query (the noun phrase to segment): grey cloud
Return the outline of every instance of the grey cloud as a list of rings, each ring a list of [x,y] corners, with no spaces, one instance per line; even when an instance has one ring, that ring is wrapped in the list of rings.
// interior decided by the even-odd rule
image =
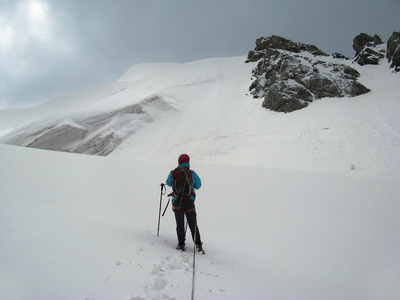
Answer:
[[[46,101],[81,87],[105,81],[115,81],[133,64],[145,62],[184,62],[211,57],[223,57],[245,55],[253,48],[255,39],[261,36],[280,35],[293,40],[316,45],[328,53],[341,52],[348,56],[353,56],[352,39],[361,32],[380,35],[384,41],[396,30],[400,30],[398,15],[400,11],[400,2],[389,0],[376,1],[372,0],[341,0],[333,1],[311,0],[300,1],[294,0],[271,1],[257,0],[207,0],[197,1],[175,0],[150,0],[146,1],[126,0],[73,0],[65,1],[57,0],[27,0],[5,1],[0,0],[0,32],[5,25],[1,20],[11,20],[20,5],[33,1],[41,2],[48,5],[51,39],[46,41],[30,38],[16,46],[13,51],[1,52],[0,62],[2,66],[0,70],[0,107],[29,105]],[[19,23],[14,19],[14,26]]]

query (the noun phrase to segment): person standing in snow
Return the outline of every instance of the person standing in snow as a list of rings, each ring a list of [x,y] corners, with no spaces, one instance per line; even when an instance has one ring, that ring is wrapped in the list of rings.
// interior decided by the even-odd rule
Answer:
[[[186,214],[187,222],[191,231],[192,238],[196,246],[198,252],[204,253],[198,226],[197,225],[197,216],[194,202],[196,197],[195,190],[201,188],[201,180],[195,171],[190,170],[190,157],[186,154],[181,154],[178,159],[178,167],[170,172],[166,181],[167,186],[172,187],[173,191],[172,208],[175,214],[178,243],[177,249],[185,252],[185,231],[184,218]]]

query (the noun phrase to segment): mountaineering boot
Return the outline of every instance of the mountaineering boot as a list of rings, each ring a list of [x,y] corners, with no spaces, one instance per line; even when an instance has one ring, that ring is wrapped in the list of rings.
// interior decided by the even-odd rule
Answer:
[[[176,248],[178,250],[182,252],[184,252],[186,249],[184,244],[178,244]]]
[[[205,254],[205,252],[202,247],[202,244],[196,244],[197,253],[198,252],[201,254]]]

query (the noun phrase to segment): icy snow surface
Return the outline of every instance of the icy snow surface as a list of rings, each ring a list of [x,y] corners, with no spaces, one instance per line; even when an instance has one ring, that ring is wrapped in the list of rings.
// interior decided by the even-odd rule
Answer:
[[[112,153],[105,157],[47,151],[0,144],[0,299],[190,299],[192,284],[192,243],[187,241],[189,253],[177,253],[174,216],[170,208],[161,220],[160,237],[156,236],[161,184],[175,166],[178,155],[186,151],[192,158],[192,167],[204,181],[196,201],[198,221],[207,255],[196,257],[195,299],[397,299],[400,291],[399,231],[400,227],[399,118],[400,87],[398,74],[390,73],[387,63],[359,68],[361,75],[360,82],[372,90],[369,94],[353,98],[325,99],[314,102],[308,108],[288,114],[280,114],[262,109],[260,101],[247,96],[253,65],[243,63],[245,57],[203,60],[184,64],[141,65],[132,67],[118,82],[90,87],[30,109],[0,110],[0,134],[3,138],[44,138],[43,134],[58,139],[53,128],[69,131],[72,136],[85,130],[88,140],[112,132],[122,141]],[[138,118],[134,112],[142,111],[143,119]],[[53,124],[47,131],[36,130]],[[163,196],[163,209],[168,197]],[[83,146],[71,143],[70,148]]]

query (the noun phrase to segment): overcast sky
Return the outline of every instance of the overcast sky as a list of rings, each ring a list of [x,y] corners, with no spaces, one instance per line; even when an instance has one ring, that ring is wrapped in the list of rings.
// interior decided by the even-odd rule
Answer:
[[[393,31],[400,31],[400,0],[217,0],[0,0],[0,108],[29,106],[48,101],[54,98],[83,87],[98,83],[116,81],[131,65],[147,62],[186,62],[204,58],[246,55],[255,45],[255,40],[262,36],[279,35],[297,42],[313,44],[328,53],[339,52],[353,58],[352,39],[360,33],[378,34],[385,43]]]

